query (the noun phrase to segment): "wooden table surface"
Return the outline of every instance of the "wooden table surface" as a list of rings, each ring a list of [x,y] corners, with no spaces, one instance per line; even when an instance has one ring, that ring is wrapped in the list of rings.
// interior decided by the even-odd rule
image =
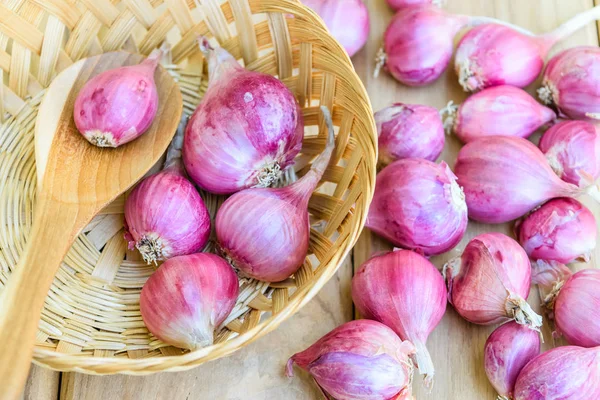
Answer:
[[[350,293],[350,282],[353,270],[376,251],[391,247],[365,230],[349,259],[340,267],[337,274],[308,305],[274,332],[231,356],[199,367],[188,372],[159,374],[143,377],[136,377],[120,375],[107,377],[92,376],[75,373],[60,373],[33,366],[23,397],[29,400],[68,400],[167,399],[171,400],[220,399],[235,400],[320,399],[316,388],[307,374],[295,368],[296,377],[290,380],[283,375],[285,362],[290,355],[305,348],[321,336],[340,324],[351,319],[354,313]],[[436,369],[436,380],[432,394],[426,394],[417,378],[414,387],[417,399],[475,400],[494,399],[495,395],[485,376],[482,365],[482,347],[493,327],[483,327],[467,324],[449,307],[444,319],[430,337],[428,343]],[[354,59],[355,66],[370,94],[373,108],[377,110],[393,102],[419,103],[441,108],[450,100],[461,102],[466,96],[461,91],[454,72],[450,71],[434,84],[425,88],[408,88],[398,84],[385,73],[377,79],[372,78],[374,56],[381,43],[381,38],[392,13],[383,0],[365,0],[369,8],[371,19],[371,33],[369,43]],[[538,33],[546,32],[577,13],[595,6],[593,0],[448,0],[449,11],[473,15],[488,15],[515,23]],[[575,45],[598,45],[598,28],[591,24],[555,47],[555,51]],[[510,234],[511,224],[491,226],[470,222],[468,233],[457,249],[462,249],[469,239],[481,232],[494,230]],[[456,138],[449,136],[442,158],[453,166],[460,144]],[[458,254],[457,250],[431,260],[440,268],[448,258]],[[582,201],[591,208],[600,222],[600,207],[587,198]],[[544,333],[546,340],[545,349],[556,345],[551,336],[551,329],[546,327]],[[539,295],[534,288],[528,301],[539,309]],[[590,267],[599,263],[600,251],[596,250],[590,265],[576,268]],[[532,93],[538,84],[531,86]]]

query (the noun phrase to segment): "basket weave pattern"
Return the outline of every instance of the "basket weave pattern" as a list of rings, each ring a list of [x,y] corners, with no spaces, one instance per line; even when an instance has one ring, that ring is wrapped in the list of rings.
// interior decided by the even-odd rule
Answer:
[[[127,250],[123,235],[123,196],[102,211],[79,236],[66,257],[49,292],[38,330],[34,361],[49,368],[99,374],[124,373],[139,374],[186,369],[229,354],[274,329],[312,298],[334,273],[355,242],[362,227],[374,187],[376,151],[375,128],[367,95],[346,54],[330,36],[316,15],[293,0],[123,0],[1,0],[0,10],[0,118],[0,291],[25,246],[31,224],[37,183],[34,150],[34,131],[38,107],[52,78],[77,60],[107,51],[122,50],[147,54],[167,41],[172,49],[162,64],[178,82],[184,97],[184,118],[191,114],[201,99],[207,84],[206,65],[196,43],[196,36],[205,35],[215,39],[249,69],[275,75],[295,93],[302,108],[307,128],[302,150],[294,167],[299,176],[308,170],[311,160],[325,147],[325,127],[317,106],[326,105],[332,110],[336,134],[336,149],[319,190],[311,198],[309,205],[312,226],[308,258],[298,272],[284,282],[269,284],[253,280],[240,280],[240,296],[231,316],[219,330],[213,346],[188,353],[163,343],[151,335],[144,326],[139,310],[139,293],[145,281],[155,270],[155,266],[145,265],[137,252]],[[224,198],[202,193],[213,216]],[[38,243],[36,251],[43,251],[43,243]]]

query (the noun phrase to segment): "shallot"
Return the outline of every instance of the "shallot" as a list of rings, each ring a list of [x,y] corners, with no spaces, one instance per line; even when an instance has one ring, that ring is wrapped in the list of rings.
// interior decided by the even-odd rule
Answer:
[[[525,138],[529,136],[542,126],[556,119],[556,115],[553,110],[538,103],[533,97],[523,90],[513,86],[501,85],[483,90],[469,97],[459,106],[450,104],[446,109],[447,116],[444,123],[448,131],[452,131],[463,143],[468,143],[480,137],[497,135],[506,136],[513,136]]]
[[[435,108],[422,105],[414,105],[397,103],[375,113],[375,118],[378,134],[379,163],[384,166],[398,159],[407,158],[421,158],[432,161],[436,160],[442,152],[445,141],[444,128],[439,112]]]
[[[553,126],[544,133],[539,145],[554,172],[564,181],[578,186],[583,189],[587,189],[587,193],[598,199],[598,186],[596,182],[600,176],[600,132],[598,126],[585,121],[563,121]]]
[[[423,5],[412,7],[406,7],[399,10],[390,22],[384,35],[384,43],[377,55],[374,76],[378,76],[382,66],[398,81],[409,86],[422,86],[430,83],[438,79],[448,66],[454,49],[454,38],[458,31],[464,27],[492,21],[502,23],[491,18],[449,14],[438,7],[431,5]]]
[[[577,186],[564,182],[552,170],[542,152],[530,142],[522,138],[514,137],[491,136],[482,138],[467,144],[460,150],[455,167],[459,185],[463,187],[469,212],[469,217],[480,222],[493,223],[501,223],[510,221],[520,217],[546,201],[556,197],[573,197],[582,193]]]
[[[452,260],[444,266],[444,273],[448,285],[449,301],[463,318],[473,323],[487,325],[512,320],[536,330],[542,326],[542,318],[536,314],[526,301],[529,294],[531,282],[531,267],[527,255],[517,242],[509,237],[500,233],[493,232],[479,235],[472,239],[467,245],[462,255]]]
[[[414,250],[425,255],[437,255],[452,249],[462,238],[466,230],[468,220],[467,208],[462,190],[456,182],[456,178],[446,163],[437,164],[423,159],[409,158],[396,161],[384,168],[377,176],[375,194],[367,217],[366,226],[398,247]]]
[[[429,5],[431,4],[440,7],[445,3],[445,0],[387,0],[388,5],[394,10],[398,10],[403,8],[424,5]]]
[[[458,45],[455,58],[455,70],[459,78],[459,82],[465,91],[476,91],[488,87],[500,85],[509,85],[519,87],[524,87],[532,83],[542,71],[547,54],[556,43],[570,35],[582,27],[600,17],[600,8],[596,7],[579,14],[552,31],[542,35],[535,36],[524,30],[495,23],[478,26],[467,32]]]
[[[368,38],[370,27],[368,9],[362,0],[302,0],[302,3],[315,11],[324,21],[331,34],[344,48],[350,57],[354,56],[365,44]]]
[[[549,201],[525,217],[523,221],[517,224],[516,231],[520,243],[531,258],[549,261],[557,261],[564,264],[579,260],[587,261],[596,246],[597,226],[595,218],[591,211],[578,201],[571,198],[558,198]]]
[[[540,350],[540,338],[539,333],[515,322],[511,321],[500,326],[490,335],[485,344],[484,351],[484,366],[486,374],[490,382],[499,395],[498,400],[506,400],[513,399],[515,384],[519,373],[528,362],[539,354]]]
[[[553,312],[557,335],[562,335],[570,344],[585,347],[591,347],[600,346],[600,310],[598,306],[600,302],[600,269],[585,269],[571,275],[563,273],[554,284],[552,291],[545,299],[546,304]]]
[[[79,132],[91,143],[100,147],[117,147],[133,140],[142,135],[151,125],[157,113],[159,99],[154,77],[154,73],[162,54],[162,50],[156,50],[140,64],[113,69],[100,73],[88,81],[78,93],[74,106],[74,121]]]
[[[309,241],[309,228],[308,201],[319,182],[330,160],[335,145],[333,127],[329,110],[321,106],[329,131],[325,149],[313,162],[310,171],[293,184],[282,188],[252,188],[241,191],[228,198],[219,209],[215,220],[217,239],[222,253],[232,264],[246,275],[256,279],[271,282],[281,281],[294,273],[302,264],[307,254]]]
[[[140,297],[140,311],[145,324],[152,334],[167,344],[192,350],[213,344],[213,332],[226,318],[234,307],[238,293],[238,280],[236,274],[226,261],[215,255],[207,253],[199,253],[171,258],[161,265],[143,286]]]
[[[176,256],[194,253],[202,249],[207,242],[210,234],[210,216],[204,202],[195,187],[186,177],[181,158],[182,128],[176,136],[170,147],[164,169],[160,172],[145,179],[138,184],[129,195],[125,203],[124,211],[126,230],[125,236],[128,241],[129,249],[137,248],[147,263],[153,263]]]
[[[416,364],[421,374],[425,375],[426,383],[433,382],[434,366],[426,346],[427,338],[440,321],[446,311],[447,293],[443,278],[434,265],[421,255],[407,250],[398,250],[371,258],[361,266],[352,279],[352,298],[358,310],[363,317],[381,322],[394,330],[402,340],[410,341],[416,348]]]
[[[189,176],[202,188],[215,194],[228,194],[250,187],[268,187],[279,179],[283,170],[292,163],[301,148],[304,130],[301,110],[294,96],[284,84],[273,76],[244,69],[224,48],[213,49],[205,38],[200,38],[200,47],[208,59],[209,71],[209,85],[202,101],[192,116],[186,128],[183,150],[184,163]]]
[[[545,132],[540,141],[539,146],[541,150],[545,155],[552,169],[565,181],[583,188],[591,188],[594,183],[600,176],[600,130],[596,125],[583,121],[563,121],[553,126]]]
[[[600,347],[590,348],[590,349],[574,346],[565,346],[551,349],[539,355],[528,363],[519,374],[515,387],[514,400],[520,400],[591,400],[600,398]]]
[[[596,46],[580,46],[563,51],[552,58],[548,63],[543,76],[542,86],[538,91],[540,99],[546,104],[555,106],[561,115],[573,119],[585,119],[591,121],[600,121],[600,49]]]
[[[366,320],[354,320],[341,325],[324,336],[304,351],[295,354],[288,360],[286,372],[288,377],[293,377],[293,363],[311,374],[326,396],[330,395],[337,400],[370,400],[411,399],[411,387],[413,372],[413,366],[410,358],[415,352],[414,346],[408,341],[403,341],[388,327],[376,321]]]

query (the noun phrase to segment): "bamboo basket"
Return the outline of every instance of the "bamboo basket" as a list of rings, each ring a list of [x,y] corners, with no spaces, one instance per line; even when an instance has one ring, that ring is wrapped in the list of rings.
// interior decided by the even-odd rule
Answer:
[[[376,153],[375,127],[368,97],[344,50],[328,33],[318,16],[294,0],[4,0],[0,4],[0,157],[0,290],[8,279],[27,241],[36,191],[36,176],[33,135],[38,107],[53,77],[76,60],[104,52],[120,50],[146,54],[167,42],[172,48],[162,64],[178,82],[184,98],[184,119],[191,114],[201,99],[207,85],[207,68],[196,43],[197,35],[205,35],[217,41],[250,69],[276,75],[295,93],[303,110],[306,126],[303,148],[287,178],[305,173],[315,155],[324,148],[325,128],[318,105],[326,105],[332,110],[336,134],[336,149],[319,189],[310,199],[311,231],[309,255],[300,270],[286,281],[274,284],[240,279],[240,295],[231,316],[218,330],[214,345],[190,353],[167,345],[151,335],[144,326],[139,310],[139,293],[145,281],[156,268],[143,263],[137,253],[127,250],[123,235],[123,197],[119,198],[94,218],[70,249],[48,294],[37,334],[33,362],[52,369],[97,374],[147,374],[162,371],[180,371],[228,355],[273,330],[310,300],[333,275],[354,244],[362,228],[374,188]],[[213,216],[223,198],[202,193]]]

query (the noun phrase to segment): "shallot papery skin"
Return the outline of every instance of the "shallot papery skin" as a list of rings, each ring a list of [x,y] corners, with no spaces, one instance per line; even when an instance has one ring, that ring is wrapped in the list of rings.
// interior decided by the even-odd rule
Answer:
[[[227,318],[234,306],[238,295],[238,281],[237,276],[229,264],[219,256],[207,253],[198,253],[189,255],[174,257],[162,264],[143,286],[140,297],[140,311],[145,324],[152,334],[164,342],[174,346],[193,350],[213,344],[213,331]]]
[[[145,179],[138,184],[129,195],[125,203],[124,211],[126,227],[126,235],[130,249],[137,248],[147,263],[155,262],[176,256],[194,253],[202,249],[207,242],[210,234],[210,216],[203,200],[193,184],[186,178],[180,158],[176,159],[162,171]]]
[[[395,10],[399,10],[403,8],[416,6],[423,5],[434,5],[440,7],[445,4],[445,0],[387,0],[388,5]]]
[[[207,54],[209,69],[209,86],[203,99],[192,116],[186,128],[183,150],[184,163],[189,176],[202,188],[214,194],[228,194],[250,187],[268,187],[278,180],[283,170],[292,163],[301,148],[304,131],[302,113],[294,96],[282,82],[270,75],[246,70],[223,48],[212,49],[203,37],[200,47]]]
[[[577,15],[549,33],[535,36],[522,28],[499,23],[480,25],[470,30],[460,41],[457,48],[455,58],[455,70],[459,78],[459,82],[465,91],[476,91],[488,87],[500,85],[509,85],[519,87],[524,87],[532,83],[542,71],[545,59],[550,49],[559,41],[569,36],[582,27],[600,17],[600,8],[595,7]]]
[[[600,347],[590,349],[574,346],[565,346],[551,349],[539,355],[528,363],[523,369],[519,375],[516,382],[514,400],[591,400],[600,398]]]
[[[438,110],[430,106],[396,103],[379,111],[374,114],[377,127],[378,137],[379,164],[386,165],[396,160],[406,158],[420,158],[432,161],[436,160],[442,152],[445,141],[444,127]]]
[[[554,261],[536,260],[531,263],[532,271],[532,284],[538,285],[548,290],[552,289],[557,283],[562,282],[559,286],[561,286],[572,274],[571,270],[564,264]],[[556,293],[550,294],[551,298],[554,298]]]
[[[413,366],[410,358],[416,351],[410,342],[401,340],[390,328],[376,321],[368,320],[354,320],[346,323],[334,329],[305,350],[295,354],[288,360],[286,372],[288,377],[293,377],[293,363],[311,374],[319,386],[329,395],[338,400],[372,400],[411,399],[411,389]]]
[[[230,262],[244,274],[256,279],[271,282],[276,282],[288,278],[302,265],[307,254],[309,241],[309,226],[308,203],[311,195],[318,184],[329,162],[335,145],[333,127],[329,112],[326,107],[322,108],[329,131],[326,148],[313,162],[310,171],[293,184],[282,188],[252,188],[241,191],[228,198],[218,210],[215,223],[218,243],[221,251]]]
[[[470,218],[477,221],[489,223],[502,223],[517,219],[549,199],[560,197],[572,197],[581,194],[581,190],[576,186],[563,181],[554,172],[549,165],[543,153],[533,144],[527,140],[519,137],[491,136],[478,139],[465,145],[458,154],[455,170],[459,185],[463,188]]]
[[[519,373],[527,363],[539,354],[540,350],[540,337],[539,333],[529,328],[512,321],[500,326],[490,335],[485,344],[484,351],[484,366],[486,374],[490,382],[499,395],[498,400],[508,400],[513,398],[515,384]]]
[[[462,142],[467,143],[479,138],[487,136],[512,136],[525,138],[529,136],[542,126],[556,119],[555,111],[538,103],[533,97],[523,90],[513,86],[501,85],[483,90],[469,97],[459,106],[448,106],[449,115],[444,122]]]
[[[531,266],[527,255],[517,242],[504,234],[494,232],[478,235],[469,242],[461,256],[452,260],[444,266],[444,273],[448,285],[449,301],[463,318],[473,323],[487,325],[513,320],[519,323],[538,330],[542,324],[542,318],[531,309],[526,300],[529,294],[531,283]]]
[[[366,226],[398,247],[414,250],[426,256],[440,254],[453,248],[462,238],[466,230],[468,219],[463,192],[456,182],[456,178],[446,163],[436,164],[428,160],[409,158],[396,161],[384,168],[377,176],[374,197],[367,216]]]
[[[117,147],[133,140],[142,135],[151,125],[157,113],[159,99],[154,77],[154,73],[163,51],[156,50],[140,64],[113,69],[100,73],[88,81],[78,93],[74,106],[74,122],[79,132],[91,143],[100,147]]]
[[[555,298],[553,307],[556,332],[563,335],[570,344],[585,347],[591,347],[600,346],[600,270],[594,269],[586,269],[571,275],[562,286],[556,286],[558,293]]]
[[[303,4],[311,8],[322,18],[331,34],[344,48],[350,57],[354,56],[365,44],[368,38],[370,27],[368,10],[365,4],[362,0],[301,0]]]
[[[544,154],[553,170],[565,181],[583,188],[589,188],[600,176],[600,129],[595,125],[585,121],[563,121],[553,126],[545,132],[539,143],[539,147]]]
[[[591,253],[596,248],[597,226],[595,218],[591,211],[578,201],[571,198],[558,198],[549,201],[525,217],[521,223],[517,224],[516,229],[518,240],[529,256],[533,259],[540,259],[548,261],[556,261],[566,264],[578,260],[589,260]]]
[[[569,118],[596,121],[600,121],[600,49],[596,46],[582,46],[565,50],[553,57],[548,63],[543,76],[542,86],[538,91],[540,99],[546,104],[555,106],[561,115]]]
[[[443,277],[432,263],[422,256],[412,251],[404,250],[396,251],[373,257],[363,264],[352,279],[352,297],[355,305],[363,317],[381,322],[394,330],[402,340],[410,341],[416,348],[416,364],[421,374],[425,375],[426,382],[432,382],[434,374],[434,366],[426,346],[428,336],[438,324],[445,313],[447,301],[447,292]]]

